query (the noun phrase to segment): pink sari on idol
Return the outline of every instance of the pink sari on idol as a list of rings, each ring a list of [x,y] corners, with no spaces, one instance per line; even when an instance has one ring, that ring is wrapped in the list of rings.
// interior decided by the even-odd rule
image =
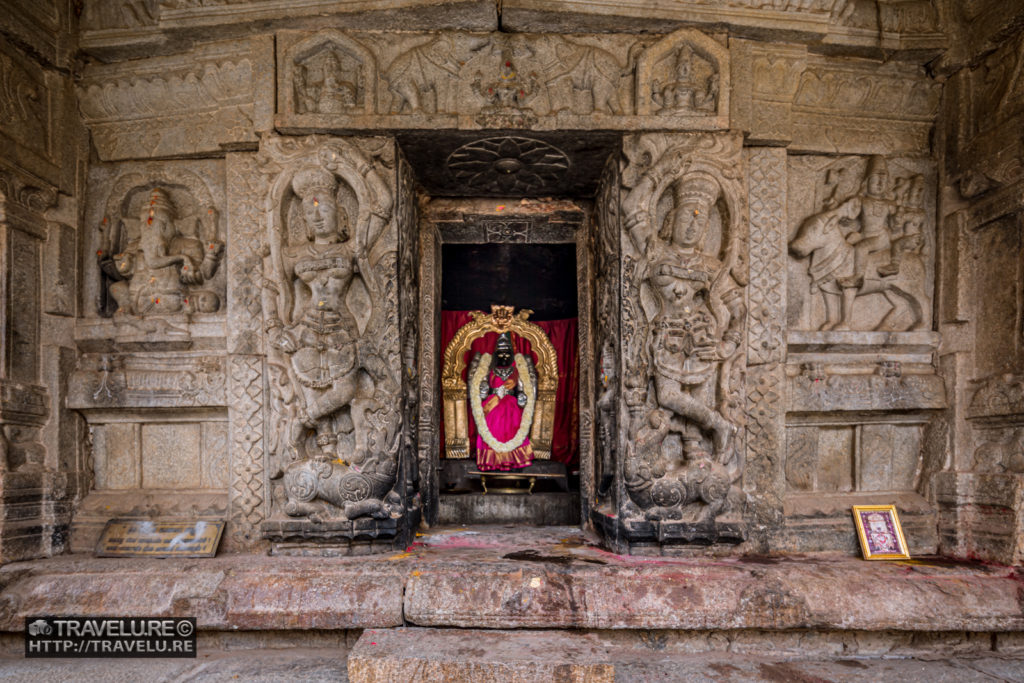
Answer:
[[[523,409],[519,407],[516,397],[513,392],[519,380],[518,369],[514,368],[512,373],[507,379],[503,379],[492,370],[488,376],[488,383],[493,391],[503,384],[509,393],[500,398],[495,394],[490,395],[482,404],[485,421],[490,432],[497,441],[505,442],[513,438],[520,428]],[[533,451],[528,435],[518,447],[508,452],[502,453],[496,451],[486,444],[482,437],[478,434],[476,438],[477,466],[480,471],[508,470],[517,469],[529,466],[533,459]]]

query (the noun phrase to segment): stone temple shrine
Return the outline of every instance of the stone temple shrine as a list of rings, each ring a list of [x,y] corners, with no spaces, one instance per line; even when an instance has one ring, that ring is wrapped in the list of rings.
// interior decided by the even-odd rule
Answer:
[[[962,681],[1024,678],[1024,1],[998,0],[0,0],[0,638],[6,663],[20,653],[28,615],[195,616],[200,653],[304,652],[295,679],[332,672],[355,680],[681,680],[696,656],[714,680],[856,680],[812,668],[813,661],[855,677],[869,660],[895,678],[939,677],[925,662],[956,655]],[[214,558],[95,557],[106,524],[122,519],[224,524]],[[894,505],[910,560],[862,560],[853,505]]]

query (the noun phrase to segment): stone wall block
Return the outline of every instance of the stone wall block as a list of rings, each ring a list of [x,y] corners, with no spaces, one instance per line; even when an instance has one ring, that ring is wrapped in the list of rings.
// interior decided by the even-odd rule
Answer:
[[[86,69],[78,91],[80,108],[101,159],[105,161],[223,153],[224,149],[256,148],[256,131],[266,130],[273,85],[267,70],[273,58],[273,40],[268,36],[242,40],[205,44],[184,54],[135,60],[128,63],[92,64]]]

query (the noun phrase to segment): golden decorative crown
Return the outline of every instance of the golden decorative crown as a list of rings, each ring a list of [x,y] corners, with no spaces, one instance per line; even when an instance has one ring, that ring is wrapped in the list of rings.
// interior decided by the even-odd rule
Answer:
[[[492,314],[491,312],[492,318],[497,325],[501,327],[506,327],[512,322],[514,310],[514,306],[491,304]]]

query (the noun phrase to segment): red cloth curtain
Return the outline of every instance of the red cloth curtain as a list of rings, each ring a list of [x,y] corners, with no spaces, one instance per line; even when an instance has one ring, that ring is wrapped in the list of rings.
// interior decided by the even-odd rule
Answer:
[[[579,388],[577,318],[549,321],[539,321],[535,323],[546,333],[556,351],[558,374],[551,459],[572,466],[578,464],[578,394]],[[441,363],[443,363],[443,352],[459,329],[471,320],[469,311],[441,311]],[[464,359],[467,367],[463,374],[464,380],[474,353],[493,353],[498,333],[491,332],[474,340]],[[513,343],[516,353],[528,354],[536,363],[537,359],[529,341],[513,334]],[[469,442],[471,450],[475,448],[476,438],[475,422],[469,418]],[[444,435],[442,426],[439,447],[444,458]]]

